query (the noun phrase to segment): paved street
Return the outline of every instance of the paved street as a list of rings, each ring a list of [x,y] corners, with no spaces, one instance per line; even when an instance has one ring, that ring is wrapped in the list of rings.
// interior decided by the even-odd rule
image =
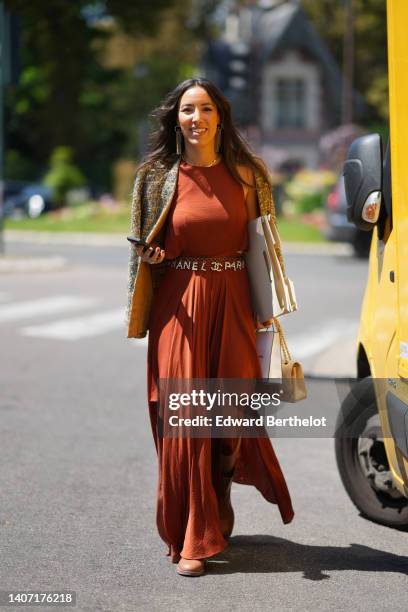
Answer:
[[[293,523],[283,526],[276,507],[268,504],[254,488],[234,485],[232,497],[237,519],[229,549],[209,562],[208,574],[198,580],[177,576],[155,528],[156,458],[146,409],[145,374],[146,342],[125,339],[124,308],[126,295],[127,245],[37,244],[16,240],[7,242],[7,257],[60,258],[58,266],[48,270],[3,272],[0,277],[1,399],[0,544],[1,550],[0,589],[73,590],[77,592],[77,609],[82,611],[213,610],[245,609],[303,611],[307,610],[405,611],[408,567],[407,533],[379,526],[360,517],[343,490],[335,464],[333,439],[273,439],[289,487],[296,515]],[[288,271],[295,284],[301,310],[284,320],[289,346],[311,375],[354,375],[354,344],[368,264],[343,255],[288,254],[286,258]]]
[[[285,259],[288,271],[295,283],[298,301],[300,307],[298,312],[285,318],[284,325],[291,349],[295,357],[302,360],[306,372],[314,375],[355,376],[354,351],[361,304],[367,273],[367,263],[347,256],[347,244],[335,248],[341,255],[324,256],[312,253],[319,250],[319,245],[310,251],[309,245],[305,245],[306,254],[301,247],[288,245]],[[120,244],[126,240],[113,236],[100,238],[96,236],[68,238],[55,234],[51,243],[47,237],[33,242],[7,240],[7,258],[19,258],[31,267],[42,270],[48,258],[48,269],[57,271],[64,270],[63,278],[74,276],[84,267],[108,270],[115,269],[114,276],[120,283],[120,274],[125,275],[127,264],[127,248]],[[104,333],[108,326],[119,331],[123,328],[123,287],[120,288],[116,302],[117,308],[108,313],[102,306],[100,322],[101,328],[100,333]],[[87,328],[90,334],[89,318],[82,313],[84,295],[77,288],[71,298],[71,310],[78,309],[80,321],[84,321],[83,329]],[[55,300],[56,293],[48,288],[53,286],[46,281],[51,277],[49,272],[45,279],[47,288],[41,298]],[[49,328],[47,313],[56,305],[44,303],[40,308]],[[99,335],[99,324],[91,317],[93,333]],[[48,334],[47,329],[43,330],[41,323],[39,333]],[[26,295],[23,289],[20,293],[25,299]],[[139,346],[146,341],[136,341]],[[77,307],[72,303],[78,298]],[[16,280],[19,285],[20,275]],[[13,236],[17,232],[9,232]]]

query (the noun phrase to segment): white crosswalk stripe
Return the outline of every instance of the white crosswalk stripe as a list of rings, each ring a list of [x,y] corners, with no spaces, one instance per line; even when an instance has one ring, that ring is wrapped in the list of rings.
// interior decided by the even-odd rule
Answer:
[[[135,348],[147,347],[148,345],[148,333],[144,338],[140,338],[132,339],[133,343],[133,346],[137,347]]]
[[[24,327],[20,330],[20,334],[24,336],[59,339],[60,340],[77,340],[81,338],[95,336],[117,329],[125,327],[124,308],[120,308],[87,316],[63,319],[48,324]]]
[[[0,306],[0,323],[2,323],[24,319],[45,315],[51,315],[67,311],[93,307],[99,302],[94,298],[64,295],[56,296],[39,299],[14,302],[5,304]]]
[[[83,338],[101,335],[116,330],[122,330],[126,338],[125,307],[95,313],[69,317],[50,321],[48,317],[63,313],[78,310],[94,308],[101,304],[97,298],[68,295],[59,295],[31,300],[9,302],[12,296],[8,293],[0,292],[0,323],[5,323],[38,317],[47,317],[47,321],[42,324],[30,325],[20,328],[18,332],[22,336],[74,341]],[[314,357],[327,350],[338,341],[343,338],[347,341],[356,336],[359,322],[345,319],[332,319],[309,329],[303,333],[293,334],[287,334],[288,344],[294,358],[302,361]],[[144,338],[134,340],[133,345],[137,348],[146,348],[148,343],[148,335]]]
[[[356,337],[359,325],[357,321],[342,319],[335,319],[323,323],[315,328],[310,328],[307,332],[287,337],[289,348],[292,351],[295,358],[301,360],[314,356],[322,352],[342,337],[347,340],[351,337]]]

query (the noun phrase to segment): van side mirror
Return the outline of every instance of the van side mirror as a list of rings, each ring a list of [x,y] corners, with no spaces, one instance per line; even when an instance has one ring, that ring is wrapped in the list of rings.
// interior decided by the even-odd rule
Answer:
[[[382,143],[380,134],[374,133],[355,139],[349,149],[347,159],[344,164],[343,171],[347,203],[347,215],[348,221],[354,224],[358,228],[365,231],[370,231],[376,225],[379,218],[382,198],[383,163],[382,156]]]

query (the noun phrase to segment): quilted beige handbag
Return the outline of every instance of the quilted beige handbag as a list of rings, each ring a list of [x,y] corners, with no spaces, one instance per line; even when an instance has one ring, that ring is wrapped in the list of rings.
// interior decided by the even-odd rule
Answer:
[[[282,388],[281,399],[283,401],[293,403],[305,399],[307,394],[302,365],[298,362],[293,360],[288,349],[285,336],[281,325],[278,319],[274,318],[273,321],[279,334],[281,353]]]

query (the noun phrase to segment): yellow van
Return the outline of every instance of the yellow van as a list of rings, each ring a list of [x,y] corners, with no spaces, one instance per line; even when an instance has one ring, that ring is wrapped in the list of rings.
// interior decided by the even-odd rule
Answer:
[[[348,219],[361,229],[372,232],[368,278],[362,309],[356,353],[358,380],[343,403],[335,445],[337,462],[343,483],[351,499],[364,516],[386,525],[403,527],[408,525],[408,77],[408,40],[407,36],[408,4],[407,0],[387,0],[387,13],[390,131],[390,139],[385,151],[379,134],[372,134],[356,139],[350,147],[344,167],[344,176],[348,207]]]

